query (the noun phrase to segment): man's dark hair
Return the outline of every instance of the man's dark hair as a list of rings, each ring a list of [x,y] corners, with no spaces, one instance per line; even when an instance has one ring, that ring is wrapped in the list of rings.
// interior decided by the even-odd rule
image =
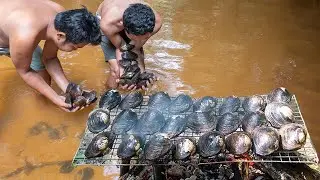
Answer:
[[[148,6],[143,4],[137,3],[136,4],[132,4],[124,11],[123,18],[123,22],[125,30],[130,34],[139,35],[143,35],[147,33],[152,33],[155,25],[155,15],[152,9]]]
[[[85,8],[70,10],[58,13],[55,18],[54,25],[57,30],[66,34],[66,41],[76,44],[83,43],[89,43],[95,45],[99,44],[101,42],[101,38],[99,22],[97,18],[84,7]]]

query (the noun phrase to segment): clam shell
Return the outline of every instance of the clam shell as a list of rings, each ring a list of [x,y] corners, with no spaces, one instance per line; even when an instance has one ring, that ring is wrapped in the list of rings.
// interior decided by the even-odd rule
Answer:
[[[267,99],[267,103],[276,102],[280,102],[289,103],[291,100],[292,99],[292,95],[287,89],[283,87],[278,87],[280,88],[277,88],[273,90],[268,94]]]
[[[124,68],[126,68],[130,66],[131,64],[131,60],[119,60],[120,67],[121,66]]]
[[[143,135],[150,134],[148,135],[153,134],[160,131],[160,130],[165,124],[166,123],[165,118],[162,113],[156,110],[149,110],[143,114],[140,118],[131,133],[131,131],[128,133],[139,134],[145,134]]]
[[[252,135],[253,146],[254,152],[259,155],[264,156],[269,155],[278,150],[279,146],[279,142],[280,138],[278,133],[277,130],[271,127],[258,127],[254,129],[253,136]]]
[[[269,123],[268,122],[266,119],[264,114],[262,113],[251,112],[251,113],[246,114],[242,119],[242,129],[246,132],[250,134],[252,134],[254,129],[257,127],[265,126]]]
[[[99,108],[102,108],[110,110],[116,107],[121,101],[121,96],[119,92],[120,91],[118,91],[114,89],[111,89],[107,91],[101,96],[99,103]]]
[[[135,53],[131,51],[125,51],[123,52],[122,52],[121,56],[123,60],[136,60],[138,57],[139,56]]]
[[[249,134],[242,132],[238,131],[240,132],[235,132],[227,136],[225,140],[227,150],[232,154],[237,155],[241,155],[248,152],[251,148],[252,144]]]
[[[67,87],[66,89],[66,93],[69,93],[71,95],[72,99],[74,99],[78,96],[81,96],[82,94],[82,90],[80,86],[81,85],[78,85],[72,82],[70,82]]]
[[[213,111],[217,104],[217,99],[213,97],[208,96],[204,96],[206,97],[203,97],[194,102],[193,107],[193,111],[196,112],[208,112]]]
[[[74,100],[73,105],[73,107],[80,107],[85,106],[87,101],[85,97],[81,96],[77,96]]]
[[[221,134],[219,132],[213,131],[212,132],[208,132],[200,136],[198,143],[199,154],[203,157],[211,157],[218,154],[219,153],[225,149],[225,137]]]
[[[166,93],[161,91],[156,93],[155,93],[151,95],[149,99],[148,104],[149,109],[156,109],[162,112],[166,110],[170,104],[171,102],[170,96]]]
[[[247,97],[245,98],[242,104],[242,108],[243,107],[245,111],[250,112],[256,112],[261,111],[265,109],[266,103],[262,96],[257,95],[253,95],[255,96]]]
[[[141,92],[139,91],[134,91],[136,92],[131,92],[123,98],[123,99],[119,105],[119,106],[122,110],[125,109],[135,108],[139,106],[140,106],[143,101],[143,96]]]
[[[194,112],[187,116],[187,126],[192,130],[198,132],[206,132],[215,129],[217,123],[217,119],[216,118],[212,113],[206,112]]]
[[[183,94],[181,94],[175,98],[171,103],[169,107],[169,112],[173,114],[181,113],[186,112],[190,109],[193,104],[193,102],[190,96]]]
[[[84,155],[88,158],[98,157],[101,156],[112,147],[114,140],[115,139],[113,135],[108,132],[104,132],[97,134],[91,141],[87,148],[86,149]]]
[[[132,44],[123,42],[120,48],[121,53],[122,52],[126,51],[130,51],[134,48],[134,44],[133,46]]]
[[[219,109],[219,115],[222,115],[227,113],[231,113],[237,111],[240,106],[241,106],[241,102],[239,98],[235,96],[230,96],[225,99],[224,100],[221,105]]]
[[[188,138],[180,138],[175,142],[175,146],[174,157],[175,159],[182,160],[187,158],[195,154],[196,150],[196,143],[194,139]]]
[[[124,110],[120,112],[115,118],[112,125],[111,130],[114,134],[122,134],[128,131],[132,128],[133,128],[136,123],[138,122],[138,118],[136,113],[131,110]]]
[[[142,80],[147,80],[152,79],[156,76],[152,73],[148,72],[143,72],[142,74],[141,72],[139,79]]]
[[[221,134],[226,135],[231,133],[237,130],[241,123],[241,119],[237,116],[231,113],[227,113],[222,116],[218,118],[218,122],[216,128],[216,130],[220,132]]]
[[[182,116],[171,116],[167,121],[165,125],[160,131],[162,133],[163,133],[167,134],[169,138],[172,138],[177,136],[182,133],[185,129],[187,124],[187,119]]]
[[[103,110],[105,109],[98,108],[89,113],[87,123],[88,130],[93,133],[98,133],[106,129],[110,124],[110,114],[108,110]]]
[[[279,133],[281,137],[282,148],[285,150],[296,150],[301,148],[305,145],[307,136],[307,132],[305,128],[301,125],[296,123],[291,123],[282,126],[279,131]]]
[[[166,134],[158,133],[160,134],[153,135],[150,139],[146,144],[144,148],[144,154],[146,159],[149,160],[153,161],[158,159],[169,153],[172,148],[172,143],[169,138]]]
[[[86,104],[88,105],[94,103],[97,99],[97,92],[93,90],[91,91],[83,91],[82,97],[83,96],[84,96],[86,100]]]
[[[139,136],[131,135],[126,135],[122,140],[122,141],[119,146],[117,150],[117,153],[118,157],[123,159],[130,158],[138,154],[141,150],[143,144],[142,140]]]
[[[273,127],[279,128],[283,125],[290,123],[292,123],[294,120],[294,115],[292,110],[289,105],[285,103],[281,103],[273,102],[274,103],[270,103],[266,106],[265,113],[266,119],[270,122]]]

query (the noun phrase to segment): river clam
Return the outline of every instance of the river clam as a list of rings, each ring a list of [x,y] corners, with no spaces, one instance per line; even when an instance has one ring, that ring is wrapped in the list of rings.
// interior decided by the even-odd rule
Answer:
[[[169,138],[172,138],[177,136],[182,133],[185,130],[187,123],[186,117],[185,119],[184,116],[171,116],[166,122],[166,123],[162,129],[161,128],[160,132],[163,133],[167,134]]]
[[[143,100],[143,96],[141,92],[139,91],[133,91],[135,92],[131,92],[124,97],[120,103],[119,106],[122,110],[125,109],[135,108],[141,105]]]
[[[143,141],[142,141],[141,137],[133,135],[127,135],[123,137],[122,141],[119,146],[117,150],[117,153],[118,157],[123,159],[130,158],[134,156],[139,154],[143,145]]]
[[[88,158],[98,157],[104,155],[112,146],[115,138],[111,133],[107,132],[104,132],[97,134],[91,141],[85,151],[84,155]]]
[[[218,154],[219,153],[225,149],[225,137],[220,133],[215,131],[211,131],[206,133],[201,136],[200,137],[198,143],[199,154],[203,157],[211,157]]]
[[[275,128],[269,127],[257,127],[253,132],[252,140],[253,142],[253,148],[255,153],[259,155],[264,156],[269,155],[278,150],[279,146],[280,138],[278,132]]]
[[[172,101],[169,107],[169,112],[173,114],[176,114],[186,112],[192,107],[193,103],[191,97],[185,94],[180,94],[173,100]]]
[[[208,96],[204,96],[206,97],[203,97],[195,101],[193,105],[193,111],[196,112],[209,112],[213,111],[216,106],[218,101],[217,100],[216,98]]]
[[[121,101],[121,96],[118,90],[112,89],[111,89],[107,91],[101,96],[99,103],[99,108],[102,108],[110,110],[116,107]]]
[[[291,100],[292,99],[292,95],[287,89],[283,87],[278,87],[280,88],[277,88],[273,90],[268,94],[267,99],[267,103],[276,102],[280,102],[289,103]]]
[[[251,113],[244,114],[246,115],[242,118],[242,129],[246,132],[250,134],[252,134],[254,129],[257,127],[265,126],[269,123],[268,122],[265,117],[264,113],[256,112],[251,112]]]
[[[167,135],[162,133],[160,133],[152,136],[150,139],[146,144],[144,148],[144,155],[147,160],[153,161],[158,159],[162,157],[171,151],[172,147],[172,143]]]
[[[219,108],[219,115],[223,115],[227,113],[229,113],[236,112],[239,108],[241,106],[241,102],[239,98],[235,96],[230,96],[226,98],[225,98],[220,107]]]
[[[281,135],[281,140],[282,148],[285,150],[295,150],[299,149],[305,145],[307,136],[307,132],[305,128],[301,125],[296,123],[291,123],[282,126],[279,131],[280,137]]]
[[[237,155],[241,155],[247,153],[251,148],[252,144],[251,139],[249,134],[244,132],[238,131],[240,132],[235,132],[227,136],[225,140],[227,150],[232,154]]]
[[[131,51],[123,51],[121,55],[122,59],[125,60],[136,60],[138,57],[139,56],[135,53]]]
[[[210,131],[216,128],[217,122],[217,120],[213,112],[194,112],[187,116],[187,126],[192,130],[198,132],[205,132]]]
[[[195,154],[196,152],[196,143],[194,139],[187,137],[189,138],[182,138],[178,139],[175,143],[174,156],[174,158],[178,160],[182,160],[186,159],[191,156]]]
[[[149,110],[142,114],[142,115],[138,121],[138,122],[134,127],[129,133],[146,135],[148,134],[150,135],[160,131],[164,126],[166,122],[165,119],[165,118],[162,113],[157,110]]]
[[[87,123],[88,130],[93,133],[98,133],[106,129],[110,124],[110,115],[109,111],[101,108],[97,108],[89,113]]]
[[[216,125],[216,130],[220,132],[221,134],[226,135],[231,133],[237,130],[241,123],[241,119],[236,115],[231,113],[227,113],[222,116],[218,118],[217,127]]]
[[[288,104],[279,102],[272,102],[274,103],[270,103],[266,106],[265,113],[266,119],[270,122],[273,127],[279,128],[284,125],[290,123],[294,122],[294,116],[293,111]]]
[[[243,102],[242,104],[242,108],[243,107],[245,111],[250,112],[254,112],[263,111],[266,105],[266,103],[263,97],[258,95],[253,95],[255,96],[246,97]]]
[[[111,128],[111,131],[115,134],[122,134],[128,131],[135,126],[138,121],[138,118],[137,114],[133,111],[129,109],[127,109],[122,111],[114,118]]]
[[[171,102],[170,96],[165,92],[161,91],[156,93],[155,93],[150,96],[148,103],[148,108],[151,109],[156,109],[162,112],[166,110],[169,106]]]

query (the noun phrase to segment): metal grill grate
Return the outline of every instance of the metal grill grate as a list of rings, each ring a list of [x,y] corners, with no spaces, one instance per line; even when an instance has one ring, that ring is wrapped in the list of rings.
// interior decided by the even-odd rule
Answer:
[[[278,151],[270,155],[261,157],[249,151],[250,156],[244,157],[236,157],[230,154],[225,154],[219,158],[207,159],[201,159],[198,154],[194,156],[192,161],[201,164],[226,163],[231,162],[272,162],[295,163],[318,163],[319,161],[316,151],[312,143],[308,131],[306,143],[304,147],[296,151]],[[87,128],[83,137],[80,143],[79,149],[77,151],[74,157],[73,162],[74,165],[94,165],[98,166],[113,165],[151,165],[147,163],[142,163],[145,161],[139,161],[137,157],[133,157],[130,163],[126,164],[122,163],[121,159],[117,155],[117,150],[122,140],[121,135],[117,136],[111,149],[107,154],[102,157],[99,157],[87,159],[84,154],[85,151],[92,139],[96,134],[91,133]],[[299,108],[297,100],[294,95],[290,105],[294,113],[296,123],[303,125],[307,129]],[[138,116],[139,117],[148,110],[147,103],[148,105],[149,96],[144,96],[144,99],[142,105],[134,109]],[[193,132],[188,127],[185,131],[176,138],[173,139],[174,142],[177,138],[184,137],[191,137],[197,140],[203,133],[199,133]],[[111,123],[117,115],[122,111],[118,106],[110,112],[110,117]],[[225,98],[218,98],[218,103],[215,109],[217,114],[218,110],[224,99]],[[190,111],[178,115],[186,116],[192,113],[192,109],[188,110]],[[157,164],[160,165],[167,165],[167,162],[158,161]],[[244,113],[242,106],[237,112],[238,114]],[[168,113],[164,112],[165,119],[169,117]],[[242,131],[241,125],[236,131]],[[146,138],[147,140],[151,137],[147,134]],[[240,100],[243,101],[244,97],[240,97]],[[266,98],[266,95],[261,95],[265,98]],[[111,129],[108,127],[107,131]]]

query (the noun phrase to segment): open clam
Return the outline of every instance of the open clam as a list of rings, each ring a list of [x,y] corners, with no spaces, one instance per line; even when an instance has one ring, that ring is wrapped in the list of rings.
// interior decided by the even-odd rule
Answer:
[[[285,150],[295,150],[299,149],[304,146],[305,142],[306,144],[307,133],[306,129],[301,125],[296,123],[291,123],[282,126],[279,131],[279,133],[281,137],[282,148]]]
[[[221,134],[220,133],[215,131],[211,131],[206,133],[201,136],[200,137],[198,143],[199,154],[203,157],[211,157],[218,154],[219,153],[225,149],[225,137]]]
[[[278,150],[279,146],[279,142],[280,138],[278,133],[277,130],[271,127],[257,127],[253,132],[252,140],[253,142],[253,148],[255,153],[262,156],[270,155],[271,154],[277,150]]]
[[[92,132],[93,133],[98,133],[106,129],[110,124],[110,114],[108,110],[104,110],[104,109],[99,108],[90,112],[88,116],[87,124],[88,130]]]
[[[272,102],[274,103],[270,103],[266,106],[265,113],[266,119],[270,122],[273,127],[279,128],[283,125],[290,123],[292,123],[294,120],[294,115],[292,110],[288,104],[279,102]]]
[[[114,141],[114,137],[111,133],[107,132],[103,132],[98,134],[91,140],[91,141],[84,153],[87,158],[91,158],[101,156],[103,155],[111,148]]]

